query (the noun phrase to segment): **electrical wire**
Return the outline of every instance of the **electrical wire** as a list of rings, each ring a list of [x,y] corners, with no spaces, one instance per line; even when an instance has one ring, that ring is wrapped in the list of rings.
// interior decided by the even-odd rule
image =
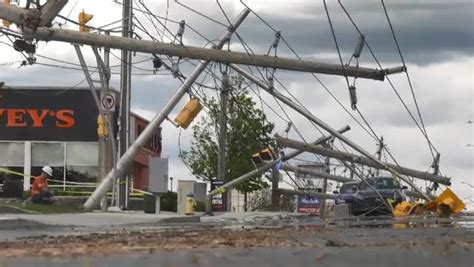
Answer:
[[[436,149],[427,135],[422,129],[422,128],[411,112],[394,85],[391,80],[387,75],[386,79],[392,89],[403,106],[420,131],[427,141],[430,147],[430,151],[431,151],[431,147],[434,151],[438,152],[438,150]],[[360,29],[357,25],[354,20],[340,0],[338,0],[339,3],[342,9],[360,36],[362,35],[362,33]],[[372,56],[374,60],[381,70],[383,68],[380,62],[373,51],[366,38],[365,37],[364,42]],[[434,160],[435,156],[433,152],[432,156]]]
[[[400,46],[395,33],[391,20],[388,13],[387,9],[383,0],[381,0],[381,3],[383,7],[387,20],[388,23],[397,49],[405,71],[406,76],[410,89],[413,100],[420,120],[422,128],[428,141],[428,144],[430,148],[432,155],[434,154],[433,149],[431,145],[431,141],[429,141],[429,139],[428,135],[420,109],[414,90],[412,82],[406,66],[406,65]]]
[[[229,26],[225,24],[202,13],[182,3],[177,0],[175,0],[175,4],[176,3],[181,6],[209,20],[210,21],[215,23],[219,25],[224,27],[228,27]]]

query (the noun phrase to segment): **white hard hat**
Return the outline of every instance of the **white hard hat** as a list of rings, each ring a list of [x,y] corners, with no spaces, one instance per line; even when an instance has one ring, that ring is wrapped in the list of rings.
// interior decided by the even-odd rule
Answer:
[[[42,171],[50,176],[53,176],[53,171],[51,167],[49,166],[44,166],[42,169]]]

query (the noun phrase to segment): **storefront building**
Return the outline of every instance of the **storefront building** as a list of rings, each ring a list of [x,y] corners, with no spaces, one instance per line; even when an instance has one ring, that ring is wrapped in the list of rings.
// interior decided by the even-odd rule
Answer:
[[[98,144],[97,125],[98,109],[89,88],[13,87],[15,88],[5,87],[0,90],[0,168],[7,171],[0,171],[0,182],[7,180],[23,180],[23,187],[25,191],[29,190],[31,182],[30,175],[35,176],[41,174],[41,167],[47,165],[52,166],[54,173],[53,184],[65,186],[67,182],[96,182],[98,177]],[[161,131],[158,131],[136,157],[133,164],[132,178],[135,188],[142,189],[146,185],[148,178],[148,158],[153,157],[159,157],[161,152]],[[131,143],[149,122],[135,114],[132,114],[130,119],[131,131]],[[8,170],[25,175],[12,174]],[[114,132],[119,128],[115,127]]]

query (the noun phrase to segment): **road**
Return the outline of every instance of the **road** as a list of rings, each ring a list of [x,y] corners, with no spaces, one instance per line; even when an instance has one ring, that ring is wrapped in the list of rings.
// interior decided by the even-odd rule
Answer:
[[[452,221],[442,221],[435,218],[417,218],[408,223],[386,218],[369,219],[321,220],[315,217],[305,217],[281,214],[245,214],[201,218],[199,222],[175,221],[171,220],[149,221],[143,224],[119,224],[109,228],[103,226],[86,231],[92,222],[83,222],[82,231],[78,233],[63,226],[35,225],[0,230],[0,236],[8,232],[13,233],[25,230],[42,232],[39,226],[51,233],[57,228],[59,234],[36,235],[0,242],[0,266],[110,266],[223,266],[227,267],[238,266],[381,266],[465,266],[472,267],[474,263],[474,232],[472,216],[462,216]],[[101,223],[107,221],[101,218]]]

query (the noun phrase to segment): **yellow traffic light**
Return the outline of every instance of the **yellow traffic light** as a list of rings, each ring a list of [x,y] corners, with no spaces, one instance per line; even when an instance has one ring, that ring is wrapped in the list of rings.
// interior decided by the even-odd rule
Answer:
[[[98,127],[98,136],[101,138],[103,138],[107,136],[108,132],[107,126],[105,125],[105,121],[102,114],[99,114],[97,119]]]
[[[8,27],[12,24],[11,22],[6,20],[2,20],[3,24],[3,26],[6,28],[10,28]],[[3,0],[3,3],[6,5],[11,5],[11,0]]]
[[[80,32],[89,32],[91,28],[86,25],[93,17],[93,15],[92,14],[88,14],[84,12],[84,10],[81,12],[80,12],[78,17],[80,26],[79,27]]]
[[[184,129],[187,129],[190,124],[202,109],[203,107],[200,103],[198,99],[194,98],[192,98],[188,103],[182,110],[176,118],[175,121],[178,125]]]

